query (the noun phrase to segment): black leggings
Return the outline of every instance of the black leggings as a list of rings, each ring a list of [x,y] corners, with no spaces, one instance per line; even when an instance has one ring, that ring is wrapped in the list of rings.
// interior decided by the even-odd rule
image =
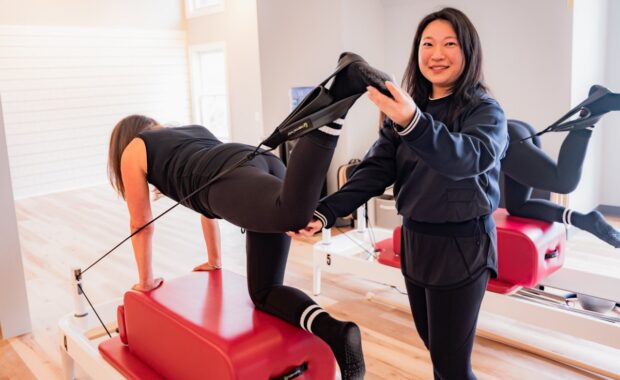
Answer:
[[[443,380],[476,379],[471,367],[471,356],[479,311],[489,278],[490,270],[485,270],[475,280],[464,286],[453,289],[431,289],[418,286],[407,280],[406,285],[410,304],[416,328],[425,345],[430,352],[434,371],[434,378]]]
[[[582,168],[589,140],[592,132],[588,130],[578,130],[570,132],[562,144],[557,163],[552,160],[540,147],[540,142],[538,138],[530,139],[523,142],[518,141],[537,133],[532,127],[525,123],[511,119],[508,123],[508,130],[511,143],[505,157],[501,163],[501,170],[505,175],[504,192],[506,209],[513,215],[558,222],[562,222],[563,207],[549,201],[541,199],[530,199],[532,188],[565,194],[574,190],[577,186],[581,177]]]
[[[323,184],[338,138],[316,130],[299,139],[290,157],[287,171],[279,158],[272,155],[259,156],[215,182],[209,189],[209,204],[214,213],[224,219],[247,230],[246,238],[247,272],[249,293],[257,308],[279,317],[299,327],[299,319],[305,308],[315,302],[300,290],[283,285],[283,281],[290,244],[290,239],[284,232],[304,228],[311,218],[318,202]]]

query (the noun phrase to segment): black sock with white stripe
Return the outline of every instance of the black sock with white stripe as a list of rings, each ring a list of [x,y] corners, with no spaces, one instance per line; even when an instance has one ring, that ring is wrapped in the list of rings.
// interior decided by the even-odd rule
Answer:
[[[563,221],[565,225],[574,225],[574,226],[591,233],[600,239],[613,246],[616,248],[620,248],[620,231],[617,230],[607,222],[602,214],[595,210],[587,214],[578,213],[569,209],[566,209],[563,214]]]
[[[318,129],[321,132],[329,135],[338,137],[340,135],[344,121],[344,119],[340,118],[336,120],[327,124],[327,125],[323,126]]]
[[[364,378],[365,368],[361,342],[361,336],[359,328],[355,323],[336,320],[316,304],[311,304],[303,312],[300,318],[300,324],[302,328],[316,335],[328,344],[332,351],[340,368],[342,380],[360,380]]]

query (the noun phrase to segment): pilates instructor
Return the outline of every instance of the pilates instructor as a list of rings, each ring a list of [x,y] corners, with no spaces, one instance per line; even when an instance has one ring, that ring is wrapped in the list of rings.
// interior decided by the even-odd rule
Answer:
[[[385,82],[394,99],[388,97],[371,87],[368,96],[386,116],[377,139],[351,178],[342,189],[322,200],[315,213],[315,219],[299,234],[310,235],[324,227],[330,228],[337,217],[348,214],[393,183],[398,213],[403,215],[402,253],[401,266],[417,331],[431,354],[435,379],[475,379],[470,360],[480,306],[490,276],[497,276],[496,230],[492,215],[499,202],[498,180],[501,160],[507,148],[507,130],[504,112],[498,103],[487,93],[482,74],[482,54],[478,34],[470,21],[460,10],[446,8],[426,16],[418,25],[403,82],[404,90],[389,82]]]

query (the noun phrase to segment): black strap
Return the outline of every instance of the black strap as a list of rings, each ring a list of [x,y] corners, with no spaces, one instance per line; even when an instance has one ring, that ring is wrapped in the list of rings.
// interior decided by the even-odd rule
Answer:
[[[587,98],[569,111],[550,126],[530,137],[522,139],[522,141],[550,132],[560,132],[569,131],[577,129],[583,129],[592,126],[597,123],[606,112],[592,114],[589,107],[598,100],[611,93],[609,90],[601,86],[595,86],[599,87]],[[572,120],[568,120],[577,114],[581,114],[579,118]]]
[[[290,380],[296,378],[306,372],[308,368],[308,363],[304,363],[299,366],[293,368],[285,374],[275,377],[274,377],[269,380]]]

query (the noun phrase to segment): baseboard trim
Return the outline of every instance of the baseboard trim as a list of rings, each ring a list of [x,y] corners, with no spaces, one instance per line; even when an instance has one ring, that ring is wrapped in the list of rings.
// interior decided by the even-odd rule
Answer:
[[[606,215],[616,216],[620,216],[620,206],[602,205],[596,206],[596,210]]]

